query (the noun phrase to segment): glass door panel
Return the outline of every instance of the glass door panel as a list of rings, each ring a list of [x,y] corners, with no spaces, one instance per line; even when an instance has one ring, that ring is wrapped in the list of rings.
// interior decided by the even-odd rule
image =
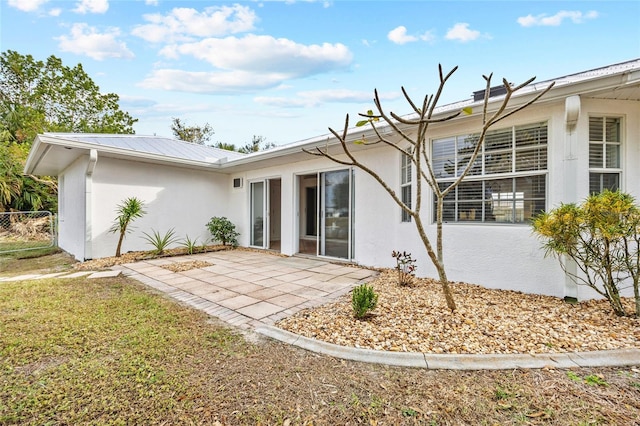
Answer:
[[[250,213],[251,219],[250,242],[252,246],[264,247],[265,214],[265,182],[251,182],[250,199]]]
[[[320,241],[319,254],[326,256],[349,259],[350,255],[351,233],[351,182],[349,169],[329,172],[320,173],[320,184],[321,188],[320,195],[320,219],[322,236]]]

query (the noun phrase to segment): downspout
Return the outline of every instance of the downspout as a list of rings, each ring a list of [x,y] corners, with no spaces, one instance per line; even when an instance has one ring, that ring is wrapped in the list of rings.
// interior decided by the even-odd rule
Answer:
[[[579,119],[581,110],[581,100],[579,94],[566,98],[565,103],[565,134],[564,177],[564,184],[563,203],[574,203],[578,201],[577,197],[578,193],[578,175],[579,145],[577,127],[577,123]],[[578,286],[575,279],[577,272],[577,265],[574,261],[565,257],[565,279],[564,288],[565,300],[578,300]]]
[[[91,149],[89,155],[89,161],[87,165],[85,176],[85,230],[84,253],[84,260],[89,260],[93,259],[92,250],[92,178],[98,158],[98,153],[96,149]]]

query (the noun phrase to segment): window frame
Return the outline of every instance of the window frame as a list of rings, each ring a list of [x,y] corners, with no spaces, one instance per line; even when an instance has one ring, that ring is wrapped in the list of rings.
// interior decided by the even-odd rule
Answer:
[[[412,208],[413,194],[412,196],[413,188],[413,162],[411,156],[401,152],[400,155],[400,200],[411,209]],[[408,223],[412,222],[412,217],[405,210],[401,208],[401,223]]]
[[[493,225],[524,225],[539,211],[546,210],[548,199],[549,151],[550,120],[546,119],[512,125],[490,131],[476,160],[476,165],[464,179],[445,199],[445,207],[448,203],[451,215],[443,215],[443,223]],[[469,133],[431,139],[431,161],[437,160],[440,164],[433,165],[434,173],[447,172],[446,165],[449,164],[450,171],[448,176],[435,179],[439,185],[449,184],[458,178],[464,166],[458,167],[460,149],[466,147],[459,142],[467,143],[479,134]],[[497,204],[502,211],[507,202],[511,204],[508,220],[497,220],[494,209]],[[507,192],[493,193],[488,198],[488,188],[493,188],[497,184],[507,185]],[[495,135],[498,147],[494,149],[487,149],[487,143],[490,135]],[[440,141],[452,144],[452,148],[443,144],[439,149],[439,158],[434,151],[434,146]],[[481,188],[478,197],[469,196],[469,187]],[[432,223],[436,222],[436,198],[432,192],[433,210]],[[526,163],[527,158],[523,157],[523,153],[533,157],[533,166]],[[526,192],[527,198],[519,188],[530,184],[531,189]],[[527,137],[525,131],[533,131],[534,137]],[[496,162],[492,155],[504,156]],[[497,168],[498,172],[492,172],[488,169],[493,166]],[[525,204],[531,212],[525,217],[527,210]],[[490,210],[486,209],[487,205],[493,206]],[[466,206],[470,211],[463,210]]]
[[[602,192],[604,189],[620,190],[622,186],[623,161],[624,133],[624,117],[616,114],[590,114],[588,118],[588,137],[588,164],[589,168],[588,173],[588,193],[590,194]],[[618,120],[618,141],[607,141],[607,119],[613,119]],[[608,153],[607,146],[617,146],[618,150],[617,155],[618,163],[617,167],[607,167]],[[602,140],[596,140],[592,139],[591,129],[592,125],[591,123],[593,119],[600,119],[602,126],[601,130],[602,134]],[[592,146],[598,145],[602,148],[600,152],[602,156],[602,162],[599,167],[592,166]],[[605,189],[604,181],[605,176],[613,176],[617,177],[617,185],[613,185]],[[599,191],[592,191],[591,184],[594,177],[599,177]]]

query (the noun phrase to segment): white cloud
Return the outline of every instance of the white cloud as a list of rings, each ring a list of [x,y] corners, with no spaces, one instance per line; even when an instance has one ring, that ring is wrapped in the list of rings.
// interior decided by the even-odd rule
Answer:
[[[55,9],[51,9],[48,13],[50,16],[57,17],[61,15],[62,11],[62,9],[58,8],[53,8]]]
[[[83,14],[90,13],[95,13],[99,14],[104,13],[108,10],[109,6],[109,0],[81,0],[76,3],[76,8],[72,10],[77,13]]]
[[[224,72],[194,72],[172,69],[160,69],[153,72],[139,84],[142,88],[198,93],[221,94],[246,93],[251,91],[275,87],[288,76],[275,73],[254,73],[242,71]]]
[[[99,33],[95,27],[91,27],[85,23],[76,23],[72,27],[69,35],[58,37],[59,47],[62,51],[74,53],[80,55],[85,55],[99,61],[108,58],[133,58],[134,54],[128,49],[125,43],[117,40],[120,35],[119,28],[109,28],[105,33]]]
[[[414,36],[407,35],[407,28],[403,26],[399,26],[392,30],[388,33],[387,38],[391,41],[397,44],[404,44],[409,42],[413,42],[419,40]]]
[[[411,35],[407,35],[407,28],[403,26],[399,26],[389,32],[387,36],[388,39],[393,42],[400,45],[405,44],[409,42],[422,41],[432,41],[434,38],[433,33],[430,31],[426,32],[421,35],[415,36]]]
[[[475,40],[481,36],[479,31],[469,29],[469,23],[456,23],[453,27],[448,30],[445,36],[446,39],[451,40],[457,40],[462,42],[466,42],[470,41]]]
[[[523,27],[540,26],[558,26],[562,24],[563,20],[568,19],[577,24],[585,22],[587,20],[598,18],[598,12],[594,11],[590,11],[584,14],[579,11],[560,11],[554,15],[550,16],[543,14],[535,16],[530,14],[526,16],[517,18],[517,22]]]
[[[32,12],[38,10],[40,6],[48,2],[50,0],[8,0],[8,5],[15,8],[25,12]]]
[[[277,39],[270,36],[260,36],[251,34],[241,38],[227,37],[222,39],[210,38],[198,42],[179,45],[170,45],[161,50],[160,54],[170,58],[176,58],[183,54],[208,62],[218,69],[237,70],[281,75],[290,78],[302,77],[337,69],[344,69],[350,65],[352,58],[352,54],[346,46],[339,43],[335,44],[325,43],[321,45],[303,45],[284,38]]]
[[[145,0],[145,4],[147,5],[156,6],[160,3],[159,2],[158,0]]]
[[[258,18],[253,11],[248,7],[237,4],[233,6],[206,7],[201,13],[191,8],[175,8],[166,15],[158,14],[146,14],[143,18],[150,23],[134,27],[132,34],[151,42],[170,42],[191,40],[195,37],[207,37],[228,35],[252,30]]]
[[[285,0],[283,1],[287,4],[294,4],[299,2],[308,3],[322,3],[323,8],[328,8],[332,6],[333,5],[333,1],[325,0]],[[281,1],[279,0],[274,0],[277,1]]]
[[[357,91],[342,89],[331,89],[327,90],[305,91],[297,93],[295,97],[255,97],[254,101],[261,104],[278,107],[316,107],[325,103],[333,102],[334,103],[370,103],[373,101],[374,93],[366,91]],[[390,100],[400,97],[399,93],[388,93],[379,95],[381,99]]]

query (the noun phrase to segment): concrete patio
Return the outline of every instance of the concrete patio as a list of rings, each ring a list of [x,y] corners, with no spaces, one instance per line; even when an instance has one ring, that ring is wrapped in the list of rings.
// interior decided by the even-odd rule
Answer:
[[[232,250],[143,261],[113,267],[124,274],[237,327],[248,329],[263,325],[270,325],[303,309],[320,305],[334,300],[347,293],[355,286],[377,275],[375,271],[322,260],[297,257],[286,257],[266,252],[243,250]],[[175,273],[163,267],[169,264],[202,260],[213,265]]]

